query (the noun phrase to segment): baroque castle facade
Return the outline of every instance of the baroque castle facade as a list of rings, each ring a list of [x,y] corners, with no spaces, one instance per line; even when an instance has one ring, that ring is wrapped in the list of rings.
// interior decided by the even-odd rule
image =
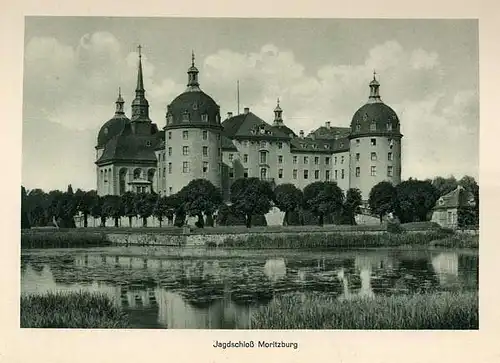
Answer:
[[[341,189],[358,188],[366,202],[373,186],[382,181],[388,181],[397,184],[401,182],[401,140],[400,123],[397,114],[381,100],[379,89],[380,85],[374,76],[369,85],[370,91],[369,100],[354,113],[350,127],[334,127],[328,122],[306,136],[302,130],[298,135],[285,124],[283,112],[278,100],[272,123],[268,123],[245,107],[243,114],[228,113],[225,120],[221,120],[220,107],[210,96],[201,90],[193,54],[191,66],[188,70],[188,82],[186,90],[175,98],[167,107],[165,128],[159,130],[149,117],[149,104],[145,96],[141,57],[139,53],[136,96],[132,103],[132,114],[130,119],[125,115],[123,99],[119,91],[115,115],[101,127],[97,138],[96,163],[97,190],[99,195],[120,195],[128,191],[139,192],[154,192],[163,195],[175,194],[192,180],[200,178],[207,179],[222,190],[224,197],[228,199],[231,183],[241,177],[256,177],[278,184],[291,183],[301,189],[312,182],[321,181],[335,181]]]

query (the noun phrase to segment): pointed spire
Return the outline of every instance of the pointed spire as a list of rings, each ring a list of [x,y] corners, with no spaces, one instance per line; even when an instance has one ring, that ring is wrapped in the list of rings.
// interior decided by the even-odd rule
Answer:
[[[115,114],[117,115],[124,114],[124,101],[121,94],[121,87],[119,87],[118,97],[115,103],[116,103],[116,109]]]
[[[198,79],[198,74],[199,72],[195,65],[195,55],[193,50],[192,53],[192,61],[191,66],[188,70],[188,82],[186,91],[200,91]]]
[[[374,69],[373,76],[373,80],[371,81],[369,85],[370,89],[370,94],[368,102],[373,103],[382,102],[379,92],[380,83],[377,81],[376,76],[376,72]]]
[[[139,56],[138,71],[137,82],[136,93],[139,92],[144,92],[143,74],[142,67],[142,56],[141,51],[142,47],[140,44],[138,47]]]
[[[277,101],[277,105],[274,110],[275,117],[274,118],[274,126],[280,126],[283,124],[282,113],[283,112],[280,106],[280,101],[278,97]]]
[[[142,52],[141,54],[142,46],[140,45],[136,48],[138,48],[139,60],[138,65],[137,84],[135,92],[136,96],[132,103],[132,114],[131,121],[143,121],[152,122],[149,118],[149,103],[145,97],[145,93],[143,77],[142,64]]]

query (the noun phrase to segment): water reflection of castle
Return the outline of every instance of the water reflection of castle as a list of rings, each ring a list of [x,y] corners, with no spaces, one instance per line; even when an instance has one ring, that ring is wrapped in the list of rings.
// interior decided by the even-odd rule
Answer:
[[[105,293],[128,312],[132,320],[141,321],[136,325],[143,327],[230,329],[243,329],[251,327],[250,317],[255,306],[248,302],[267,304],[276,292],[317,291],[333,294],[341,298],[369,297],[395,289],[410,290],[416,285],[434,286],[441,289],[453,286],[464,286],[477,289],[477,256],[464,256],[454,252],[425,252],[421,255],[410,252],[393,253],[376,251],[364,251],[360,253],[338,253],[327,258],[289,259],[280,257],[260,260],[236,261],[230,259],[210,260],[167,259],[131,256],[115,256],[92,254],[77,255],[64,262],[49,260],[39,264],[35,259],[22,262],[22,291],[42,293],[49,290],[87,290]]]

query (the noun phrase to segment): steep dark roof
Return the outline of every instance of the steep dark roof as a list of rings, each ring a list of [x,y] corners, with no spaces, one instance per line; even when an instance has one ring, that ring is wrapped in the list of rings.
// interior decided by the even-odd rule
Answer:
[[[351,128],[352,135],[376,132],[382,132],[394,134],[400,134],[400,125],[398,117],[394,110],[392,108],[381,102],[377,102],[375,103],[368,103],[359,108],[355,113],[352,119]],[[372,130],[371,126],[373,122],[376,126],[376,130]],[[388,127],[390,124],[390,130]]]
[[[224,128],[224,134],[231,139],[240,138],[276,139],[287,140],[291,138],[282,131],[270,125],[260,118],[251,112],[242,115],[238,115],[224,121],[222,125]]]
[[[221,139],[221,146],[222,150],[227,150],[227,151],[231,150],[233,151],[237,151],[237,149],[235,145],[233,143],[231,139],[226,136],[223,135]]]
[[[322,126],[312,132],[307,136],[316,139],[327,139],[329,140],[338,138],[347,137],[349,134],[351,130],[349,127],[330,127]]]
[[[469,206],[474,206],[474,198],[473,194],[469,192],[459,185],[456,189],[440,197],[436,203],[434,209],[437,210],[448,209]]]
[[[294,136],[292,137],[297,137],[296,133],[291,129],[287,126],[285,125],[282,125],[278,126],[273,126],[273,128],[274,128],[285,134],[289,136],[292,135]]]
[[[116,114],[113,118],[106,122],[101,128],[98,134],[96,147],[100,148],[104,146],[110,139],[117,135],[122,131],[124,127],[130,120],[123,114]]]
[[[167,108],[167,129],[172,126],[196,123],[197,124],[220,125],[220,108],[212,98],[201,90],[198,89],[185,91],[174,99]],[[207,117],[207,121],[203,121],[201,117]]]
[[[333,153],[347,151],[349,150],[349,139],[345,137],[335,140],[319,139],[315,139],[308,137],[303,138],[294,138],[291,142],[291,153],[295,152],[300,153],[304,152],[313,153]]]

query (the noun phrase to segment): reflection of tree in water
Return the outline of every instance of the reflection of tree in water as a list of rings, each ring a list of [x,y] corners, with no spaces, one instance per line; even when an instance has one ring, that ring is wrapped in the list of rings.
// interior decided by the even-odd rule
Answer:
[[[479,256],[475,255],[459,255],[458,260],[458,275],[463,284],[465,289],[477,289],[479,282]]]

